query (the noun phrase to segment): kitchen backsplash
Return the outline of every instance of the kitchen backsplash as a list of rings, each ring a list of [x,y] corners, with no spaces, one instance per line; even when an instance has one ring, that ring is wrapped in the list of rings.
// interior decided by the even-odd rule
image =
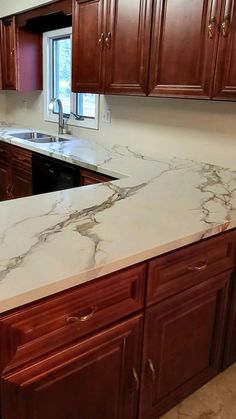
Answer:
[[[236,102],[218,102],[198,100],[170,99],[111,96],[100,96],[100,115],[99,130],[70,127],[72,134],[88,139],[92,139],[105,143],[117,143],[127,146],[131,145],[141,152],[146,151],[158,150],[162,153],[198,160],[233,168],[236,168]],[[10,91],[0,95],[0,117],[5,112],[6,121],[21,126],[48,130],[54,133],[57,129],[56,124],[44,121],[43,110],[43,93],[22,94],[17,92]],[[111,109],[111,124],[107,124],[102,121],[103,109]]]

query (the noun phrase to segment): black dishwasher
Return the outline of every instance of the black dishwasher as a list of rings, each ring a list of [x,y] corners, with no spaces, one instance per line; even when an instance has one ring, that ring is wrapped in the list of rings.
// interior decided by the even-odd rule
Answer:
[[[33,195],[56,191],[67,189],[79,186],[79,172],[77,167],[67,163],[62,162],[56,159],[48,157],[33,153],[32,160],[32,175],[33,191]]]

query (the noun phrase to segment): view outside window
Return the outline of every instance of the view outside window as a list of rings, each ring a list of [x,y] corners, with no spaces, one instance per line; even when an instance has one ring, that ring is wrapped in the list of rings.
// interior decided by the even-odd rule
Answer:
[[[70,115],[71,107],[70,100],[71,102],[71,39],[68,35],[68,37],[56,38],[53,41],[53,96],[61,99],[63,106],[63,110],[65,114]],[[76,94],[76,112],[77,114],[86,118],[96,118],[96,99],[94,94]],[[54,112],[58,114],[58,106],[56,103],[54,107]]]

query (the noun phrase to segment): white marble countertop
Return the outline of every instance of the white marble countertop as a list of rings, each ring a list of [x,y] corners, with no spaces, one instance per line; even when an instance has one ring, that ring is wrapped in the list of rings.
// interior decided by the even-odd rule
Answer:
[[[207,164],[176,158],[169,158],[157,153],[143,156],[136,149],[117,145],[109,148],[92,141],[76,139],[63,143],[37,144],[11,137],[12,129],[2,128],[0,132],[0,140],[67,161],[121,179],[116,181],[14,200],[0,203],[0,313],[85,282],[106,274],[216,234],[236,227],[236,171]]]

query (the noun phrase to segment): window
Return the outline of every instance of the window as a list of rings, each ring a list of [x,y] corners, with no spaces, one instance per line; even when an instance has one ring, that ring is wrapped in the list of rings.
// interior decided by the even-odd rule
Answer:
[[[94,94],[80,93],[76,94],[71,92],[71,44],[72,32],[71,28],[65,28],[63,29],[57,30],[44,33],[43,39],[44,79],[44,118],[48,121],[58,122],[58,108],[56,103],[53,112],[49,110],[49,103],[52,98],[59,97],[62,102],[65,117],[70,118],[69,125],[74,125],[84,127],[98,129],[98,118],[99,96]]]

